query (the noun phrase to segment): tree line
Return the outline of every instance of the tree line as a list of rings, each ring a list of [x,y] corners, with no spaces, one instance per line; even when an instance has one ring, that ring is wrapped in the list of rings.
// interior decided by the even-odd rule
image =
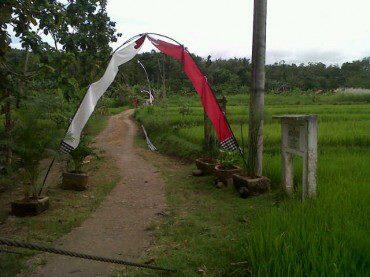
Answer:
[[[268,91],[277,93],[281,92],[300,91],[332,91],[336,89],[346,87],[365,88],[370,89],[370,56],[361,60],[343,63],[341,66],[335,65],[326,65],[322,63],[297,64],[288,64],[283,61],[266,66],[266,87]],[[206,58],[192,55],[206,76],[208,81],[217,93],[222,94],[227,94],[248,93],[251,85],[251,63],[249,59],[245,58],[218,59],[214,60],[209,56]],[[150,53],[143,53],[137,57],[145,66],[152,84],[161,91],[166,90],[170,93],[193,91],[190,83],[182,72],[181,65],[176,61],[157,52],[153,51]],[[121,81],[125,82],[128,87],[137,84],[145,85],[147,79],[135,60],[128,64],[124,65],[120,73]]]

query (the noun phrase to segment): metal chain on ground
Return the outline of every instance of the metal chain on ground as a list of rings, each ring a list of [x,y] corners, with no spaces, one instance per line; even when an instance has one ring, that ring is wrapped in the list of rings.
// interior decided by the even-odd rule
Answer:
[[[146,264],[141,264],[123,260],[104,257],[86,254],[74,252],[56,248],[44,246],[37,244],[11,240],[6,238],[0,238],[0,245],[4,245],[23,248],[27,249],[34,250],[51,253],[68,256],[91,260],[109,263],[119,264],[128,266],[158,270],[171,272],[175,272],[175,270]]]

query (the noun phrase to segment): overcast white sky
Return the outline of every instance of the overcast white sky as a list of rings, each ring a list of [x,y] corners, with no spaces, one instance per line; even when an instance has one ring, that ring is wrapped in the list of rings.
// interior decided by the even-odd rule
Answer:
[[[161,33],[172,37],[184,44],[191,52],[204,57],[210,54],[213,58],[246,57],[251,57],[252,24],[253,18],[253,0],[139,0],[135,1],[113,0],[108,0],[108,13],[112,19],[117,22],[117,29],[124,35],[114,47],[128,38],[141,32],[152,32]],[[323,62],[327,64],[339,64],[343,62],[370,56],[370,0],[268,0],[267,41],[267,62],[271,63],[283,60],[296,63],[307,62]],[[143,49],[150,49],[148,45]]]

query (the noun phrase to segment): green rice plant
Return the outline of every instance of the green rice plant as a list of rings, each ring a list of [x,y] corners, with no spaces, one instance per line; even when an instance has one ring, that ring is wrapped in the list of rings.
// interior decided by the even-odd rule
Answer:
[[[202,151],[202,147],[200,145],[194,144],[186,140],[175,135],[166,135],[166,137],[160,137],[156,140],[156,144],[159,149],[167,154],[180,157],[182,158],[189,159],[193,157],[197,157],[201,155]],[[181,148],[176,146],[181,145]]]
[[[370,246],[368,232],[370,225],[368,197],[370,190],[368,184],[370,175],[366,169],[367,165],[370,161],[370,152],[354,151],[336,151],[331,150],[318,159],[321,166],[318,173],[319,182],[319,198],[302,203],[297,199],[287,200],[276,206],[262,208],[254,217],[250,231],[244,237],[245,242],[240,254],[245,257],[252,269],[253,275],[277,275],[292,276],[309,274],[313,275],[367,275],[369,268],[368,250]]]
[[[295,94],[266,95],[266,102],[264,132],[264,174],[271,179],[273,190],[272,194],[247,200],[237,199],[233,191],[220,192],[213,189],[208,179],[170,179],[169,196],[169,204],[173,214],[159,232],[159,239],[164,242],[157,255],[160,264],[180,268],[185,275],[197,275],[196,268],[210,275],[301,276],[305,275],[324,276],[367,276],[370,271],[369,249],[370,211],[369,199],[370,191],[370,113],[369,96],[328,94],[320,95],[299,93]],[[319,122],[318,140],[318,198],[302,202],[299,191],[291,198],[285,196],[281,190],[280,123],[272,118],[280,114],[317,114]],[[204,136],[202,107],[198,105],[197,98],[172,98],[166,109],[154,106],[151,116],[144,109],[137,112],[137,117],[154,132],[151,138],[162,146],[160,151],[185,158],[194,158],[201,155]],[[233,95],[228,98],[227,116],[237,139],[241,140],[240,124],[243,124],[244,139],[248,137],[248,95]],[[301,183],[301,159],[296,159],[295,163],[294,182],[299,188]],[[188,100],[191,105],[191,115],[182,116],[178,111],[180,102]],[[241,223],[241,219],[246,217],[248,224]]]

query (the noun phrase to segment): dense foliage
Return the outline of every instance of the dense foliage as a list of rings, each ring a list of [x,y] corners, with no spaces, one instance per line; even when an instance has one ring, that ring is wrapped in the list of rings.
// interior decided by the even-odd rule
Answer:
[[[86,157],[95,155],[94,148],[93,148],[88,144],[91,142],[91,138],[88,136],[84,135],[81,139],[78,147],[69,153],[70,157],[71,169],[72,167],[71,172],[76,173],[82,173],[83,171],[83,164]]]
[[[45,149],[49,147],[56,149],[73,114],[86,91],[87,87],[103,70],[112,50],[109,44],[116,41],[120,34],[116,34],[115,23],[111,21],[106,11],[106,0],[69,0],[65,1],[51,0],[8,0],[0,2],[0,103],[1,107],[0,120],[0,168],[2,172],[9,173],[16,168],[21,168],[28,172],[27,176],[32,176],[25,183],[36,183],[39,161],[45,157]],[[18,48],[12,49],[11,42],[16,44]]]
[[[36,198],[38,195],[40,188],[39,184],[37,184],[40,169],[39,165],[40,161],[46,157],[46,151],[57,148],[61,131],[58,127],[58,120],[53,120],[49,118],[53,113],[53,109],[58,107],[59,103],[54,101],[58,99],[48,97],[43,103],[39,103],[39,99],[32,99],[18,110],[13,135],[14,141],[12,147],[18,159],[16,165],[20,167],[22,175],[25,199]]]

